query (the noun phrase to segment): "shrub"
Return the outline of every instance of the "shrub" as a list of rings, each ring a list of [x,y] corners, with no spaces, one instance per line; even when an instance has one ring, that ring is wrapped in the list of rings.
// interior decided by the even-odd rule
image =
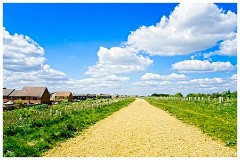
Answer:
[[[17,109],[22,108],[24,107],[23,101],[20,99],[18,99],[16,103],[16,108],[19,108]]]

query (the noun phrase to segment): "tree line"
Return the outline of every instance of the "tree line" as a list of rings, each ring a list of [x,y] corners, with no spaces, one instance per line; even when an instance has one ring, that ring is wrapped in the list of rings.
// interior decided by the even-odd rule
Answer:
[[[208,98],[206,97],[215,98],[223,97],[226,98],[237,98],[237,91],[232,92],[229,90],[223,92],[222,93],[216,92],[210,94],[208,93],[209,94],[201,93],[190,93],[187,95],[185,96],[188,97],[203,97]],[[170,94],[154,93],[150,96],[157,97],[180,97],[178,98],[184,97],[182,93],[178,92],[178,93],[172,95]]]

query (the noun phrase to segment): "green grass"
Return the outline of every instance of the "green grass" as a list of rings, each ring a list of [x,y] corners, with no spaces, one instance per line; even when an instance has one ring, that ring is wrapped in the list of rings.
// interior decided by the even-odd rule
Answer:
[[[205,133],[209,135],[214,139],[220,140],[230,147],[235,148],[237,147],[237,99],[232,99],[226,102],[220,104],[217,100],[215,101],[186,101],[178,99],[174,100],[166,100],[159,98],[150,97],[145,99],[151,104],[168,112],[172,115],[186,123],[194,125],[201,129]]]
[[[62,105],[55,105],[49,108],[37,108],[26,108],[17,110],[9,111],[3,113],[3,118],[4,122],[3,129],[3,157],[38,157],[42,155],[42,153],[55,146],[60,142],[64,141],[69,138],[73,137],[77,135],[85,129],[94,124],[98,121],[108,116],[131,103],[135,100],[132,98],[127,98],[111,102],[109,100],[89,101],[77,103],[73,103],[66,106]]]

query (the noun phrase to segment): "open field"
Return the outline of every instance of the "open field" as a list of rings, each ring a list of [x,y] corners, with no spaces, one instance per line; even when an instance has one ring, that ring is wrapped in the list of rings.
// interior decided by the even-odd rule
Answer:
[[[131,103],[135,99],[131,98],[125,98],[127,99],[104,100],[90,101],[86,101],[68,104],[61,104],[52,106],[48,108],[45,106],[40,106],[36,107],[26,108],[3,112],[3,153],[4,157],[26,157],[41,156],[42,153],[51,148],[61,141],[64,141],[69,138],[75,136],[81,132],[85,129],[94,124],[98,121],[108,116]]]
[[[225,143],[225,145],[233,148],[237,148],[237,98],[230,99],[227,101],[222,102],[224,103],[219,103],[218,99],[209,101],[208,100],[198,101],[188,101],[181,98],[177,99],[170,99],[162,98],[150,97],[145,99],[151,104],[168,112],[175,117],[180,120],[189,124],[193,124],[199,128],[205,133],[209,135],[214,139],[218,139]]]
[[[82,134],[71,139],[50,150],[43,154],[44,157],[236,157],[236,150],[225,146],[222,142],[213,140],[212,138],[201,132],[197,127],[184,123],[162,110],[151,105],[142,99],[138,99],[126,107],[123,108],[117,112],[93,125]]]

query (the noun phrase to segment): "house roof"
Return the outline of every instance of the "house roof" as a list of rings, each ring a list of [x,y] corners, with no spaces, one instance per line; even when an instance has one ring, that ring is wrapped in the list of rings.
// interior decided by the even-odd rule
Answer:
[[[58,92],[54,95],[57,96],[61,96],[66,97],[67,95],[67,97],[71,95],[73,93],[69,92]]]
[[[36,97],[42,97],[43,94],[47,88],[48,87],[24,87],[20,90],[16,90],[10,94],[10,96],[17,97],[29,97],[27,96]]]
[[[87,96],[87,94],[73,94],[73,96]]]
[[[3,96],[8,96],[16,89],[3,89]]]

